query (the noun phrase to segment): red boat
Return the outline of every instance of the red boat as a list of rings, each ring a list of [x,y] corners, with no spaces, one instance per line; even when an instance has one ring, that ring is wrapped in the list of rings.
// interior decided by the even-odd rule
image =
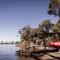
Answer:
[[[49,45],[55,47],[60,47],[60,42],[50,42]]]

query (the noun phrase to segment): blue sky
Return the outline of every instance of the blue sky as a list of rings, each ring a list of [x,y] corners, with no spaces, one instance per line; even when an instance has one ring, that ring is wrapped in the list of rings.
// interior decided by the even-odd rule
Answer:
[[[47,13],[48,9],[49,0],[0,0],[0,41],[3,41],[1,40],[6,41],[12,41],[16,40],[14,41],[19,40],[19,37],[17,37],[18,33],[18,29],[23,27],[27,25],[30,25],[32,27],[37,27],[39,23],[40,23],[44,20],[47,19],[51,19],[51,21],[55,23],[58,19],[58,17],[48,15]]]

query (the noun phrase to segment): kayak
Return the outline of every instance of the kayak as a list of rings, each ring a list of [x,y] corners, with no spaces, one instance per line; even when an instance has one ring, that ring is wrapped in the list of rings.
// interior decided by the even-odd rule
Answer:
[[[56,47],[60,47],[60,42],[50,42],[49,45],[50,46]]]

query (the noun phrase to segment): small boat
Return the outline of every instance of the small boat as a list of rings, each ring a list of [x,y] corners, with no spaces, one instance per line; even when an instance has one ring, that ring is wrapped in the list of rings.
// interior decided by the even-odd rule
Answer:
[[[60,47],[60,42],[50,42],[49,45],[55,47]]]

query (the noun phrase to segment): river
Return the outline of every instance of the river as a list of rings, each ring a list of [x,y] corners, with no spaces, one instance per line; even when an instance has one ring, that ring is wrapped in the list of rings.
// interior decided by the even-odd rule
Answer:
[[[32,58],[28,58],[22,57],[16,55],[16,51],[19,50],[16,46],[15,44],[0,44],[0,60],[36,60]]]

